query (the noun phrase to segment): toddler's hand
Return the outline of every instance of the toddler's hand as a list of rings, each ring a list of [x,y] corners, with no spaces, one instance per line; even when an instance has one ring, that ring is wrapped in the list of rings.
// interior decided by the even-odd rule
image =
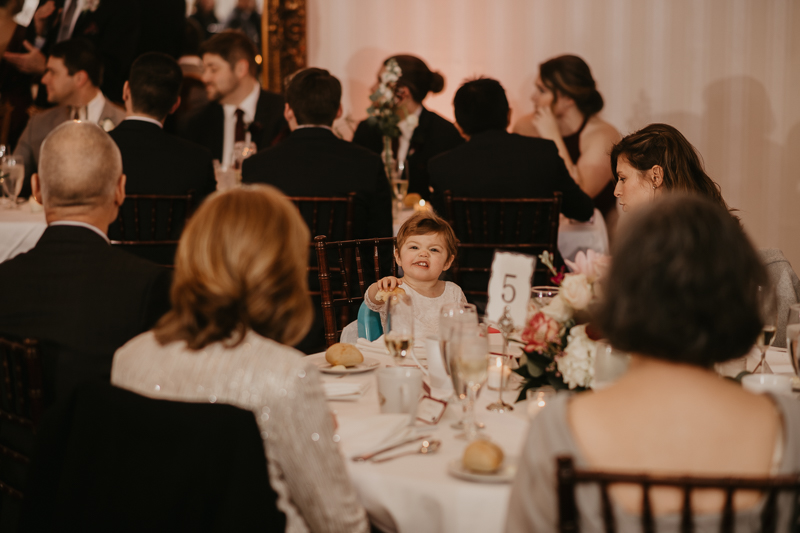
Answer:
[[[387,276],[387,277],[380,279],[377,283],[379,290],[389,291],[394,290],[398,286],[402,284],[402,280],[399,279],[393,276]]]

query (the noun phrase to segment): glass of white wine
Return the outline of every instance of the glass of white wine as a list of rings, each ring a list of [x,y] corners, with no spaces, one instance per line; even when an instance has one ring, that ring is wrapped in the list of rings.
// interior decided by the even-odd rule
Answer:
[[[411,298],[406,294],[399,294],[391,297],[387,303],[387,312],[386,329],[384,338],[387,349],[394,359],[397,366],[401,366],[413,347],[414,337],[414,316]]]
[[[761,359],[755,370],[760,370],[761,373],[773,373],[766,360],[766,352],[774,341],[777,329],[777,299],[774,289],[770,286],[759,286],[758,291],[760,315],[762,322],[762,329],[757,338],[756,344],[761,353]]]
[[[462,387],[466,387],[467,395],[467,407],[464,420],[464,437],[468,440],[474,440],[477,436],[479,427],[475,419],[475,403],[479,389],[486,383],[488,376],[489,354],[487,328],[486,323],[472,324],[461,323],[455,327],[458,333],[454,335],[452,343],[452,357],[451,374],[456,374]]]
[[[458,334],[456,326],[463,323],[478,325],[478,316],[476,306],[472,304],[450,303],[442,306],[439,317],[440,352],[443,359],[444,367],[454,386],[454,405],[461,407],[462,414],[466,407],[467,389],[457,372],[452,370],[453,361],[451,344],[454,334]],[[451,425],[452,429],[463,430],[463,413],[461,418]]]

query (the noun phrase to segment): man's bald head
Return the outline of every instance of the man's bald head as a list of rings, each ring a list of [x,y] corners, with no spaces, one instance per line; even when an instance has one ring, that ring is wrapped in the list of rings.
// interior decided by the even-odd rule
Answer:
[[[46,138],[42,144],[38,169],[43,205],[47,208],[70,207],[75,206],[100,207],[114,202],[115,188],[122,173],[122,160],[120,152],[114,141],[99,126],[86,122],[77,122],[69,121],[55,128]]]

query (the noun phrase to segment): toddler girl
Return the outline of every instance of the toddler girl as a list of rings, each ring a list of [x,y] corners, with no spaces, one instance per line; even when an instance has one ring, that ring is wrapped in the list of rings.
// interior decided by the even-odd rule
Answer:
[[[442,306],[449,303],[466,303],[466,298],[458,285],[440,280],[441,273],[449,268],[455,259],[457,251],[455,234],[447,222],[431,212],[418,212],[405,222],[398,232],[395,253],[396,262],[402,269],[404,276],[400,278],[389,276],[381,279],[369,287],[365,301],[370,309],[380,313],[383,327],[386,332],[387,307],[384,301],[377,301],[376,296],[379,291],[390,291],[399,286],[411,298],[414,312],[414,330],[415,344],[421,345],[427,337],[438,337],[439,312]]]

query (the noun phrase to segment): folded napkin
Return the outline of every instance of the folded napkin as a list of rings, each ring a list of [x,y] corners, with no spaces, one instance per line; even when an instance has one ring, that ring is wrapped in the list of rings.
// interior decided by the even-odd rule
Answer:
[[[408,425],[411,421],[408,414],[379,414],[365,417],[354,418],[342,416],[338,417],[338,426],[337,433],[340,437],[340,445],[344,454],[349,457],[373,452],[409,438],[416,433],[415,427]]]
[[[361,398],[369,387],[369,381],[363,381],[357,382],[349,381],[345,381],[341,379],[325,379],[323,382],[323,388],[327,399],[331,400],[346,401],[355,401]]]

